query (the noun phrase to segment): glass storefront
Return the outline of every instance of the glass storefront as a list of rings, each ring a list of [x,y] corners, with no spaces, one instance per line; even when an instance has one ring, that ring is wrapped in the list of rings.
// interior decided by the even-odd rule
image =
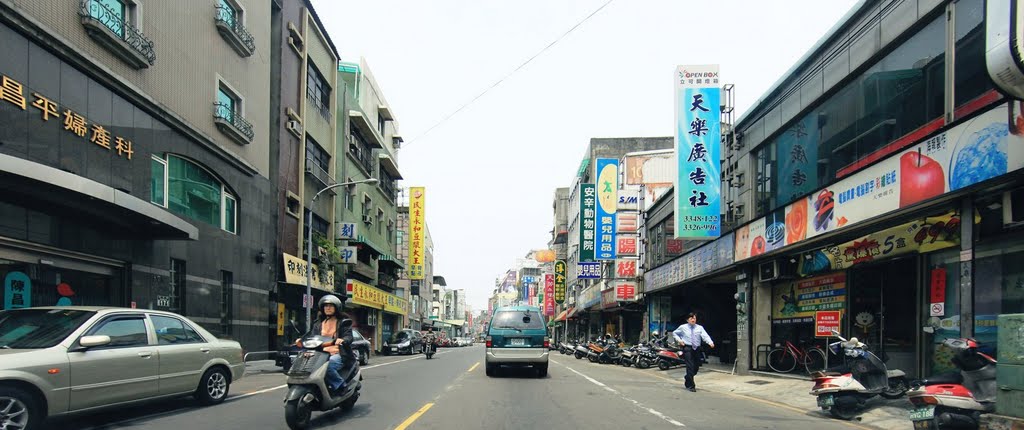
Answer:
[[[71,269],[49,264],[31,263],[0,257],[0,277],[3,281],[3,288],[0,292],[0,301],[5,309],[39,306],[123,306],[121,275],[113,271],[98,267],[95,273]]]

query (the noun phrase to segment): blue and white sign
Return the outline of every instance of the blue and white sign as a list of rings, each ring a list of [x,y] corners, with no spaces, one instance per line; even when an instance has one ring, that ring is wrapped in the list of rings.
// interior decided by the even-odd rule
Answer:
[[[4,310],[31,307],[32,282],[28,275],[19,271],[12,271],[7,274],[4,279]]]
[[[358,233],[357,223],[341,222],[339,225],[339,233],[338,238],[341,239],[356,240]]]
[[[675,77],[675,146],[677,173],[675,180],[675,232],[677,237],[689,239],[714,239],[721,235],[721,156],[720,117],[721,113],[718,65],[697,65],[693,66],[677,66]]]
[[[596,189],[597,199],[595,249],[595,260],[614,260],[616,256],[615,244],[616,226],[615,219],[619,196],[618,181],[618,160],[611,158],[597,158],[595,165]]]
[[[338,248],[340,255],[340,262],[344,264],[353,264],[357,262],[357,256],[358,248],[355,246],[343,246]]]
[[[601,278],[601,262],[577,262],[577,279],[597,279]]]

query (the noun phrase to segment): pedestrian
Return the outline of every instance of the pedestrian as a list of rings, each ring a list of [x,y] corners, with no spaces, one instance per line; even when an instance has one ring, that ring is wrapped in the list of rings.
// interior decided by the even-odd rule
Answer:
[[[678,327],[672,334],[679,344],[683,346],[684,360],[686,364],[685,388],[692,392],[696,391],[694,376],[696,375],[701,362],[700,357],[700,349],[702,342],[708,344],[711,348],[715,347],[713,340],[707,333],[703,326],[696,324],[697,320],[697,314],[692,312],[687,315],[686,322]]]

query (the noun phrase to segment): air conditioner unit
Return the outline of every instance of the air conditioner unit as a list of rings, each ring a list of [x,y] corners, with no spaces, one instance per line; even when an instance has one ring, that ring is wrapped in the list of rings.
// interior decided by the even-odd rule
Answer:
[[[302,126],[300,121],[294,120],[290,120],[286,122],[286,127],[288,131],[301,138],[302,132]]]
[[[368,224],[372,224],[373,220],[372,216],[368,215],[363,215],[362,218],[362,222]]]

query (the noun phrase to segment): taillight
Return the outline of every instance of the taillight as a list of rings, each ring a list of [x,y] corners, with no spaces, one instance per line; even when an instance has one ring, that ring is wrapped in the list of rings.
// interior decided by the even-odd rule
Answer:
[[[938,399],[933,396],[929,395],[922,396],[918,396],[910,397],[909,399],[914,406],[931,405],[938,405]]]
[[[491,336],[487,336],[485,339],[485,347],[490,348],[492,347],[492,338]]]
[[[543,347],[545,348],[549,348],[550,346],[550,342],[549,338],[545,337],[543,343]]]

